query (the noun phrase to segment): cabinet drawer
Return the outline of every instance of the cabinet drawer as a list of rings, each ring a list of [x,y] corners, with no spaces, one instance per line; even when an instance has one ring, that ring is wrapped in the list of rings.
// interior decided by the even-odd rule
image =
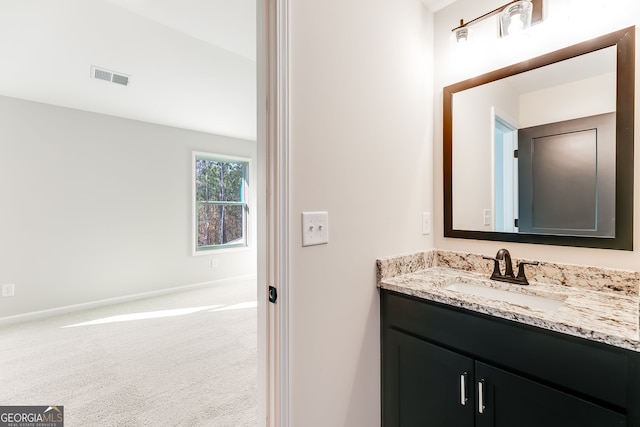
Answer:
[[[623,408],[627,402],[627,382],[629,374],[628,351],[587,340],[462,309],[382,290],[381,298],[383,327],[389,327],[422,337],[429,341],[524,376],[590,398]]]

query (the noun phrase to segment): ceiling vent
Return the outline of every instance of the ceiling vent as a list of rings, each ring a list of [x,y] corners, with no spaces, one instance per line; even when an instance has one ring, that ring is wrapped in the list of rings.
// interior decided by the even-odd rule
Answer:
[[[129,84],[130,76],[124,74],[111,71],[100,67],[92,66],[91,69],[91,77],[97,79],[103,80],[121,85],[127,86]]]

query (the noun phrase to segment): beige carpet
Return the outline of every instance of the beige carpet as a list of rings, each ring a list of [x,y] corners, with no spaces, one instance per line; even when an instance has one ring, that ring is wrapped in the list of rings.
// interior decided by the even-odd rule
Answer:
[[[64,405],[65,427],[114,426],[255,426],[257,422],[257,349],[256,280],[243,280],[219,284],[210,287],[0,328],[0,405]]]

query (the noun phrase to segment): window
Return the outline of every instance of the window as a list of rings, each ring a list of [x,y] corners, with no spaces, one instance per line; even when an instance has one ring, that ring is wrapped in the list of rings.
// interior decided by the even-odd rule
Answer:
[[[224,248],[247,246],[247,222],[248,208],[247,199],[249,164],[249,159],[233,158],[202,153],[194,153],[194,200],[195,222],[195,251],[199,252]]]

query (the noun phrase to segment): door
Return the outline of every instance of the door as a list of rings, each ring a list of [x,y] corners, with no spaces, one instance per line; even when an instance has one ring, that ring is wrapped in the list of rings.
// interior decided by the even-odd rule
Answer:
[[[475,390],[477,398],[478,408],[476,416],[476,426],[481,427],[542,427],[603,427],[626,426],[626,416],[599,406],[552,388],[518,376],[480,362],[475,362],[476,379]]]
[[[387,328],[384,333],[383,368],[383,425],[387,427],[425,427],[458,427],[473,426],[474,404],[470,387],[473,383],[473,360],[396,330]]]
[[[518,155],[519,231],[526,233],[580,236],[615,237],[615,155],[616,151],[615,112],[522,129],[518,133]]]

